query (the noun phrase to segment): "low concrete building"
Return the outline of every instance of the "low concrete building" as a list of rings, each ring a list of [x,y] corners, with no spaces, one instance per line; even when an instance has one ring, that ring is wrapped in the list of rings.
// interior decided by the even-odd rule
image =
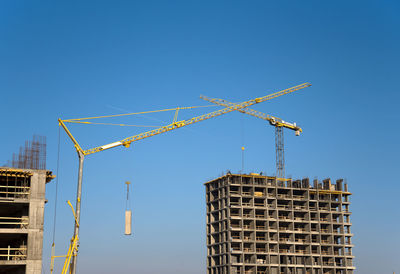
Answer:
[[[44,218],[45,192],[46,183],[50,182],[54,177],[51,171],[43,170],[23,169],[0,167],[0,273],[15,274],[25,273],[30,274],[42,274],[42,268],[43,228]]]

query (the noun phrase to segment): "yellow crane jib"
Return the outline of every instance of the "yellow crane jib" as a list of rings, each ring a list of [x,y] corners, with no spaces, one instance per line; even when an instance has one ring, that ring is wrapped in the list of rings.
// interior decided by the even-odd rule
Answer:
[[[297,123],[290,123],[285,121],[280,118],[267,114],[258,111],[250,108],[244,108],[236,110],[242,113],[249,114],[249,115],[269,121],[270,124],[277,127],[284,127],[295,131],[296,136],[299,136],[302,131],[302,129],[295,124]],[[229,102],[223,99],[213,98],[209,98],[205,96],[201,96],[202,99],[216,104],[222,106],[228,107],[237,105],[237,104]]]
[[[185,126],[198,122],[203,121],[215,117],[237,110],[241,110],[255,104],[270,100],[283,95],[311,86],[312,85],[308,83],[305,83],[283,90],[261,97],[256,98],[251,100],[236,104],[229,105],[229,106],[223,109],[202,115],[198,116],[192,118],[187,120],[175,121],[168,125],[132,136],[119,141],[85,150],[82,149],[76,140],[72,135],[66,126],[64,122],[69,122],[75,119],[67,120],[63,120],[59,119],[59,123],[64,129],[74,144],[77,151],[82,153],[84,155],[88,155],[105,150],[123,145],[128,148],[132,142],[136,141],[153,136],[176,129]],[[208,97],[202,96],[200,97],[204,99]],[[183,107],[178,109],[184,109]],[[176,119],[177,114],[174,118]]]

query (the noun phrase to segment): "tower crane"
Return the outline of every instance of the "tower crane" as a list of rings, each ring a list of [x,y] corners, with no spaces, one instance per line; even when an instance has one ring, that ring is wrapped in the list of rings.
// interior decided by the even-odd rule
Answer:
[[[250,108],[243,108],[237,109],[237,111],[265,120],[269,121],[270,124],[275,127],[275,136],[276,158],[276,176],[279,178],[285,178],[285,171],[284,148],[284,135],[283,128],[287,128],[295,131],[295,135],[299,136],[302,131],[302,129],[295,124],[297,123],[290,123],[283,120],[277,117],[260,112]],[[228,107],[235,106],[236,104],[227,101],[223,99],[213,98],[209,98],[205,96],[201,96],[201,99],[214,103],[221,106]]]
[[[175,116],[171,124],[148,131],[111,143],[84,150],[77,141],[67,127],[65,123],[91,123],[86,121],[88,120],[98,118],[121,116],[122,115],[116,115],[71,119],[61,120],[63,119],[58,119],[59,124],[65,131],[73,143],[78,155],[79,163],[77,193],[75,211],[71,206],[75,219],[74,230],[74,234],[71,241],[68,253],[66,256],[51,256],[54,257],[66,257],[62,274],[69,272],[72,274],[76,273],[79,239],[80,217],[82,188],[83,166],[84,160],[86,156],[120,146],[129,147],[133,142],[160,134],[215,117],[237,110],[243,109],[255,104],[257,104],[310,86],[310,83],[304,83],[299,85],[283,90],[261,97],[240,103],[231,105],[223,109],[212,112],[185,120],[177,121],[177,115],[180,108],[176,108]]]

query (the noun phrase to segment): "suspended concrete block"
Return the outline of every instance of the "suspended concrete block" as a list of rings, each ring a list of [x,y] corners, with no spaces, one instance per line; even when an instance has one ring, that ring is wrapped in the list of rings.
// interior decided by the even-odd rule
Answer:
[[[125,213],[125,235],[131,235],[132,218],[132,214],[131,210],[126,210]]]

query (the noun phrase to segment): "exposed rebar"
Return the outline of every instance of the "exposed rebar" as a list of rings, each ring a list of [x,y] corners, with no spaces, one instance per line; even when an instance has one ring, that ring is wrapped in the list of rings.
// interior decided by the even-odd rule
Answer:
[[[25,145],[20,147],[18,155],[15,153],[13,153],[12,160],[7,162],[7,166],[16,168],[27,169],[46,170],[46,136],[40,136],[34,135],[32,141],[25,141]]]

